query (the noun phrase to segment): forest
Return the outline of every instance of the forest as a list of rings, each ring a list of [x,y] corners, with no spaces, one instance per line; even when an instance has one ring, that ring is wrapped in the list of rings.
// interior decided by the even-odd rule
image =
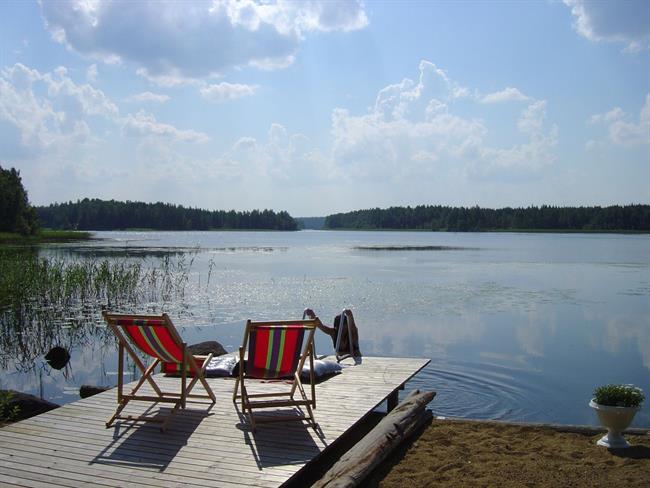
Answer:
[[[18,170],[0,168],[0,231],[28,236],[40,233],[40,227],[65,230],[104,230],[129,229],[178,230],[248,229],[291,231],[299,228],[318,229],[377,229],[453,231],[571,231],[650,232],[650,205],[634,204],[626,205],[565,207],[544,205],[514,208],[509,207],[497,209],[474,207],[433,206],[429,205],[367,209],[329,215],[325,217],[307,217],[295,219],[285,211],[262,210],[242,211],[206,210],[165,203],[151,203],[94,199],[85,198],[76,202],[56,203],[47,206],[31,207]]]
[[[276,212],[272,210],[230,211],[216,210],[212,211],[159,202],[153,203],[92,199],[85,198],[76,202],[60,203],[36,207],[36,211],[43,227],[55,229],[94,230],[135,229],[174,230],[250,229],[275,230],[289,231],[297,229],[297,223],[286,211]]]
[[[378,208],[339,213],[327,216],[325,222],[325,229],[413,229],[443,231],[496,231],[519,230],[544,231],[650,231],[650,205],[615,205],[604,207],[595,206],[587,207],[532,206],[524,208],[507,208],[496,209],[473,207],[427,206]]]

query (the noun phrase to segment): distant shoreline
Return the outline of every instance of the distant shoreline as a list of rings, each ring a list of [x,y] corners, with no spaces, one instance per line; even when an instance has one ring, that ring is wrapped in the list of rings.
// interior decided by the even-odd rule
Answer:
[[[4,242],[6,236],[16,241],[20,240],[40,242],[53,242],[69,240],[88,240],[93,239],[92,233],[99,232],[230,232],[262,232],[266,233],[275,232],[289,233],[303,231],[315,231],[338,232],[342,231],[363,232],[408,232],[431,233],[458,233],[467,234],[490,233],[538,233],[561,234],[650,234],[650,231],[642,230],[570,229],[496,229],[474,230],[454,230],[438,229],[434,230],[413,228],[408,229],[396,228],[342,228],[300,229],[293,231],[284,230],[264,229],[217,228],[200,230],[174,229],[132,228],[117,228],[115,229],[96,229],[80,231],[70,231],[48,230],[43,231],[42,237],[37,236],[23,237],[18,234],[0,233],[0,242]]]
[[[456,230],[436,229],[436,230],[412,228],[413,229],[391,228],[336,228],[332,229],[326,228],[321,229],[300,229],[303,230],[333,231],[361,231],[384,232],[425,232],[474,234],[483,233],[548,233],[557,234],[561,233],[572,234],[650,234],[650,231],[640,230],[627,230],[569,229],[496,229],[474,230]]]
[[[487,232],[542,232],[551,233],[568,232],[591,233],[597,232],[620,233],[650,232],[650,205],[642,204],[631,204],[602,207],[556,207],[546,205],[514,208],[508,207],[497,209],[474,207],[454,207],[438,205],[397,207],[367,209],[328,215],[323,223],[323,228],[356,229],[417,229],[470,232],[480,231]]]
[[[0,232],[0,244],[37,244],[44,243],[67,242],[93,240],[92,231],[75,231],[53,230],[46,229],[39,232],[35,235],[24,236],[18,233]]]
[[[283,231],[267,229],[215,229],[197,230],[175,229],[122,228],[118,229],[86,230],[82,231],[43,229],[39,234],[32,236],[25,236],[15,233],[0,232],[0,245],[31,244],[85,241],[99,239],[92,233],[101,232],[144,232],[148,233],[163,232],[171,232],[175,233],[186,232],[231,232],[235,233],[248,232],[261,232],[265,233],[280,232],[318,231],[331,232],[378,232],[393,233],[398,232],[421,233],[460,233],[464,234],[497,233],[548,234],[589,234],[649,235],[650,231],[628,230],[602,230],[554,229],[495,229],[471,231],[418,229],[359,228],[311,229],[300,229],[296,231]]]

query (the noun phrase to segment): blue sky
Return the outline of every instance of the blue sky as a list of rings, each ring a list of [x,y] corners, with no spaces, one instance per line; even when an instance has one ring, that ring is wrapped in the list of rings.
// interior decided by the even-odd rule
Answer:
[[[540,205],[596,205],[650,203],[650,3],[646,1],[530,1],[518,2],[354,1],[246,2],[0,2],[0,166],[19,168],[33,204],[45,204],[87,197],[124,200],[161,201],[211,209],[286,209],[294,216],[322,215],[361,208],[429,204],[494,207]]]

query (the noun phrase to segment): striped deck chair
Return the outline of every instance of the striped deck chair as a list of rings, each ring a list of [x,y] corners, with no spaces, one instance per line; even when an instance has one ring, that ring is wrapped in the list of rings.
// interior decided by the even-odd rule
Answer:
[[[316,409],[315,385],[313,369],[314,351],[314,334],[319,318],[311,320],[273,321],[255,322],[247,320],[243,343],[239,350],[239,375],[235,382],[233,402],[241,398],[241,408],[243,413],[248,415],[252,429],[255,432],[256,422],[294,420],[308,420],[313,427],[317,428],[312,409]],[[248,378],[261,379],[286,379],[291,380],[288,391],[250,394],[247,390],[246,382]],[[301,415],[255,417],[252,412],[255,408],[295,407],[300,410],[303,406],[307,411],[307,416],[301,410]],[[311,396],[307,397],[300,379],[300,374],[307,360],[309,360]],[[245,361],[245,352],[248,345],[247,358]]]
[[[200,398],[212,400],[213,405],[217,400],[204,375],[205,368],[213,356],[194,356],[188,353],[186,345],[182,340],[168,315],[154,316],[114,314],[103,312],[103,316],[108,325],[118,338],[118,383],[117,400],[118,406],[114,414],[105,425],[108,429],[116,419],[135,421],[161,422],[160,430],[164,432],[172,415],[180,409],[184,409],[188,398]],[[122,411],[131,400],[170,403],[173,407],[169,415],[153,417],[143,416],[136,417],[120,415]],[[161,365],[162,372],[180,374],[180,390],[176,392],[166,392],[161,389],[152,376],[157,365]],[[129,394],[123,392],[124,381],[123,375],[125,350],[143,375]],[[147,381],[156,395],[137,395],[138,390]],[[153,358],[153,362],[146,368],[137,353],[136,349]],[[207,395],[189,393],[199,380],[206,391]],[[191,379],[188,383],[188,375]]]

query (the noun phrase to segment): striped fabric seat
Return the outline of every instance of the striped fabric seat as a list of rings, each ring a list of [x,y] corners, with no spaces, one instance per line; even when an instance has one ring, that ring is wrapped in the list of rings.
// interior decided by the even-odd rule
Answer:
[[[317,318],[312,320],[247,322],[243,344],[239,349],[240,364],[246,365],[239,368],[239,375],[235,382],[233,401],[240,399],[242,412],[248,415],[251,425],[254,431],[256,418],[253,414],[253,409],[287,407],[306,408],[307,414],[284,416],[275,415],[258,421],[284,420],[306,420],[316,427],[312,409],[316,407],[315,392],[315,384],[313,372],[314,348],[314,332],[319,322]],[[245,382],[247,378],[262,379],[292,379],[289,391],[249,394]],[[300,379],[300,373],[308,359],[309,363],[311,396],[307,396]],[[245,351],[249,352],[246,360]]]
[[[107,424],[109,428],[116,419],[121,419],[162,422],[161,430],[164,430],[172,414],[180,408],[185,408],[188,397],[210,399],[214,403],[216,399],[204,376],[204,371],[212,356],[194,356],[189,353],[185,344],[180,337],[170,318],[165,314],[158,316],[128,315],[104,312],[103,317],[118,339],[119,354],[118,379],[118,408]],[[121,412],[130,400],[135,400],[173,403],[174,407],[169,415],[156,418],[121,416]],[[180,392],[163,392],[151,375],[159,364],[163,372],[179,374],[181,378],[180,383]],[[141,377],[129,394],[123,393],[123,384],[124,354],[125,350],[141,373]],[[155,395],[138,395],[137,392],[146,381],[154,391]],[[154,359],[152,363],[146,368],[135,351],[138,350]],[[189,393],[199,380],[208,394],[195,394]],[[194,377],[188,384],[186,380],[188,376]]]
[[[136,317],[124,317],[116,320],[116,325],[122,327],[132,342],[142,351],[150,356],[158,359],[163,362],[178,363],[182,363],[182,352],[181,348],[172,338],[166,324],[163,320],[153,319],[140,319]]]
[[[157,319],[144,319],[137,316],[127,316],[116,320],[116,325],[122,327],[125,333],[132,342],[144,353],[156,359],[160,360],[162,372],[166,374],[177,375],[181,373],[182,356],[182,349],[176,341],[170,332],[165,321]],[[204,361],[203,357],[199,356],[194,356],[197,366],[201,368]],[[192,376],[195,372],[194,368],[187,363],[186,371]]]
[[[254,327],[250,333],[249,340],[248,359],[246,363],[246,375],[252,378],[292,378],[300,358],[302,344],[305,333],[305,327],[298,325],[277,326],[271,325]]]

